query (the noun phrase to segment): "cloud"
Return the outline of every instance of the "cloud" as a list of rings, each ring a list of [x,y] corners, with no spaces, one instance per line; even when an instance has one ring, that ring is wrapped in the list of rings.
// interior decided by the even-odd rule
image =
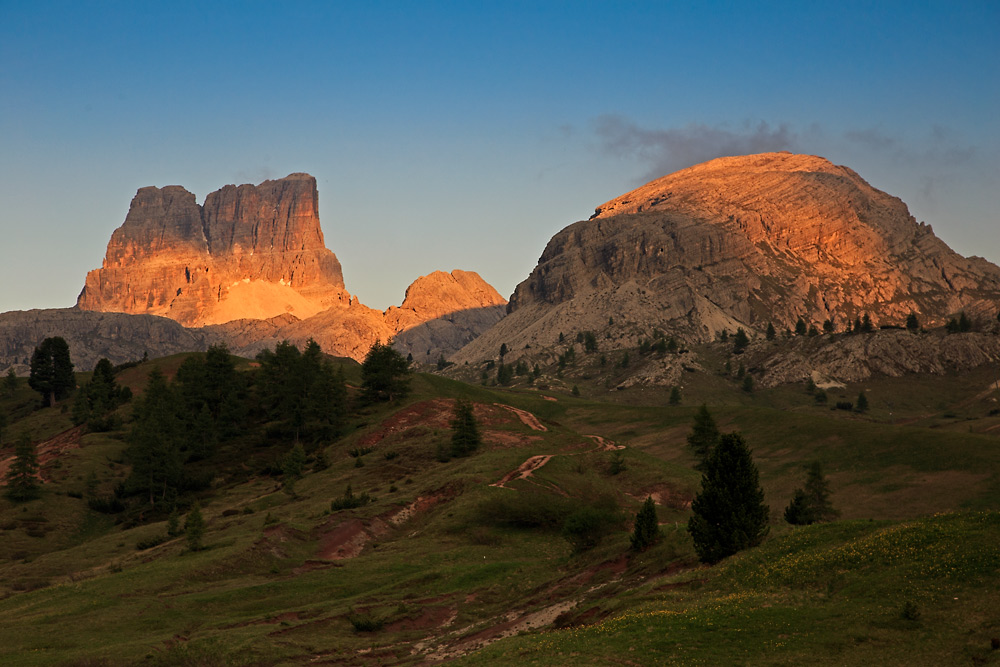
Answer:
[[[619,115],[602,115],[595,120],[595,132],[601,142],[601,151],[617,157],[634,158],[650,165],[645,178],[655,178],[717,157],[785,150],[798,151],[799,136],[787,123],[774,127],[763,121],[755,123],[745,122],[742,128],[734,130],[725,125],[712,126],[694,123],[679,128],[659,129],[642,128]]]

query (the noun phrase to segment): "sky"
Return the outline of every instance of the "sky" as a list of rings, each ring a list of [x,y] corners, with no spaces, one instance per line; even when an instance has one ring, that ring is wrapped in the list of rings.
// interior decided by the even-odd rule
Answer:
[[[595,207],[657,177],[715,157],[778,150],[815,154],[852,168],[874,186],[900,198],[954,250],[1000,263],[1000,6],[999,2],[800,2],[438,2],[431,0],[387,2],[61,2],[0,0],[0,311],[73,306],[87,271],[100,267],[112,231],[123,223],[132,197],[140,186],[183,185],[201,201],[225,184],[255,183],[301,171],[317,177],[325,242],[342,263],[347,290],[373,308],[399,304],[410,282],[435,270],[475,270],[505,297],[530,273],[551,235],[592,213]]]

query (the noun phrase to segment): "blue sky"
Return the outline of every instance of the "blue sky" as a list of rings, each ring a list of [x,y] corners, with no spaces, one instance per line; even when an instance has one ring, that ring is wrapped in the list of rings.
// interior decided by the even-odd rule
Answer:
[[[72,306],[88,270],[99,267],[112,231],[122,223],[136,188],[181,184],[199,198],[228,183],[254,183],[304,170],[317,177],[325,240],[343,264],[347,289],[376,309],[399,303],[412,279],[438,269],[476,270],[505,296],[530,272],[549,237],[568,224],[588,217],[596,206],[655,177],[720,155],[777,150],[817,154],[853,168],[874,186],[900,197],[955,250],[1000,261],[1000,3],[994,2],[524,2],[119,2],[0,2],[0,310]]]

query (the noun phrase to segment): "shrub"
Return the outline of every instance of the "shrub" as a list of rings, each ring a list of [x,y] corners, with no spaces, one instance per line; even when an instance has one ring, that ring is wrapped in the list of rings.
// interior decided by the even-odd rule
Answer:
[[[331,511],[338,511],[346,509],[353,509],[371,503],[372,499],[368,493],[364,492],[356,497],[353,493],[352,488],[349,484],[343,496],[332,501],[330,507]]]
[[[572,544],[575,551],[580,552],[596,547],[604,537],[620,528],[623,521],[622,513],[613,499],[608,498],[600,500],[593,505],[587,505],[579,508],[566,517],[562,530],[563,537]]]
[[[383,618],[377,617],[369,613],[353,612],[347,615],[348,620],[357,632],[376,632],[383,628],[385,621]]]

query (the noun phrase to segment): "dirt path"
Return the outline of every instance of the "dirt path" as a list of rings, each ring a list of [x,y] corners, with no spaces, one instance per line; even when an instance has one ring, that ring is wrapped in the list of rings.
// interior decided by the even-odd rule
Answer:
[[[555,456],[574,456],[595,451],[612,451],[624,449],[625,445],[617,445],[612,441],[599,435],[588,435],[587,437],[593,439],[598,445],[596,449],[566,454],[556,454],[536,455],[529,458],[514,470],[506,474],[497,482],[490,485],[499,488],[509,488],[504,486],[515,479],[530,481],[533,473],[545,465]],[[562,492],[557,487],[557,491]]]
[[[493,404],[507,410],[513,413],[526,425],[533,430],[538,431],[547,431],[547,428],[541,424],[537,417],[531,413],[525,410],[512,407],[508,405],[497,403]]]
[[[545,465],[554,455],[536,455],[528,459],[517,468],[506,475],[496,483],[491,484],[491,486],[502,488],[506,488],[505,485],[516,478],[526,480],[532,476],[533,472]]]

